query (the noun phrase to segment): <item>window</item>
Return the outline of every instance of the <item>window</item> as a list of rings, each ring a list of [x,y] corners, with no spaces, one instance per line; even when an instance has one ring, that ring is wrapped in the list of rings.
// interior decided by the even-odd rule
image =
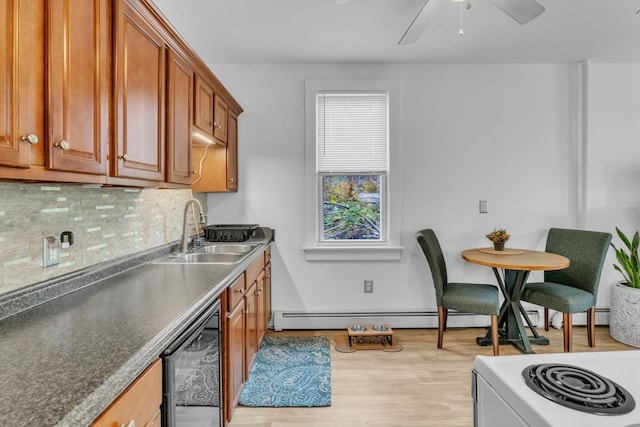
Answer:
[[[316,95],[316,171],[319,188],[319,240],[336,242],[347,241],[386,241],[385,211],[386,203],[386,179],[388,168],[388,92],[369,92],[319,91]]]
[[[399,232],[400,204],[398,200],[400,180],[393,173],[393,165],[398,163],[400,150],[392,144],[399,133],[394,128],[394,106],[398,105],[399,91],[395,82],[371,81],[306,81],[305,186],[306,243],[304,248],[307,260],[363,260],[400,259]]]

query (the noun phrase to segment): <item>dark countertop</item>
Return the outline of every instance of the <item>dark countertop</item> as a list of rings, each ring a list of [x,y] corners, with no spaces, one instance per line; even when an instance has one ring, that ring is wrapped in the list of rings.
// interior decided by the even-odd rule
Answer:
[[[179,334],[193,320],[225,290],[263,251],[273,240],[272,230],[267,229],[262,247],[236,265],[210,264],[160,264],[146,263],[103,279],[91,285],[0,320],[0,426],[88,426]]]

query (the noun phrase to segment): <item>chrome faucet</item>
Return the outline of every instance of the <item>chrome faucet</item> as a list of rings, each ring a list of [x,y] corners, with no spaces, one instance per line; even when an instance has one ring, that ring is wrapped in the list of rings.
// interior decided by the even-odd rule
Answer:
[[[199,239],[200,233],[198,226],[198,222],[202,224],[205,224],[205,219],[202,206],[199,200],[192,198],[188,200],[185,206],[183,220],[183,231],[180,249],[181,252],[186,252],[187,250],[189,236],[188,221],[189,207],[197,206],[198,210],[199,210],[198,219],[195,224],[196,232],[196,239]]]

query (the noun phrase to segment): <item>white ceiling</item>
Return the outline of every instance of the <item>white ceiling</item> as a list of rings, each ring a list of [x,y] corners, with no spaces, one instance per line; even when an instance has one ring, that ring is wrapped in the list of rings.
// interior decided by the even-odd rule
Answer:
[[[546,9],[544,13],[523,27],[487,0],[470,0],[471,8],[462,12],[464,36],[458,34],[460,9],[457,3],[447,2],[437,12],[433,20],[415,44],[399,46],[398,41],[423,4],[425,0],[152,0],[206,63],[323,63],[346,62],[413,63],[528,63],[592,61],[597,62],[640,62],[640,15],[634,13],[640,6],[640,0],[537,0]]]

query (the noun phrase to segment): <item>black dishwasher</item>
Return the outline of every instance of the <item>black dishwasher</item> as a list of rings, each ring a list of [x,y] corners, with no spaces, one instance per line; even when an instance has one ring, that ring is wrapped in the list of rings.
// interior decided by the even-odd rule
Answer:
[[[222,418],[221,354],[220,315],[220,302],[216,301],[201,314],[162,354],[163,364],[163,384],[162,427],[173,427],[196,426],[203,427],[220,427]]]

